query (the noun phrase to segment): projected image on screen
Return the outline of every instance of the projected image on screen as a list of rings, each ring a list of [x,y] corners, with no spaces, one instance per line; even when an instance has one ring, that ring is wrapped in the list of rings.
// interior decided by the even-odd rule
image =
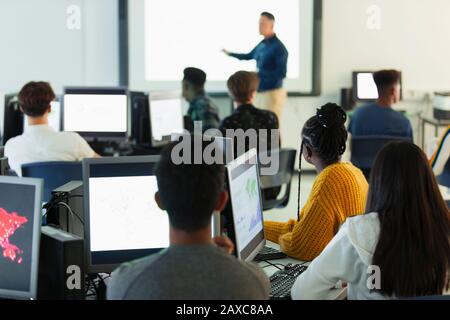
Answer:
[[[184,128],[183,123],[182,103],[181,99],[169,99],[165,100],[154,100],[150,101],[150,114],[152,135],[153,139],[157,141],[161,141],[164,136],[171,136],[172,133],[182,133]]]
[[[233,202],[233,213],[235,221],[236,230],[235,231],[238,248],[241,250],[247,246],[263,228],[262,214],[260,204],[259,192],[258,188],[256,167],[252,166],[237,177],[232,180],[231,185],[231,198]]]
[[[89,178],[90,217],[90,241],[91,251],[104,251],[166,248],[169,244],[169,224],[168,215],[158,207],[154,199],[154,194],[157,190],[156,176],[135,176],[131,177]]]
[[[256,61],[240,61],[223,54],[222,49],[238,53],[249,53],[263,38],[259,33],[259,21],[261,13],[267,11],[275,15],[275,31],[278,37],[285,45],[289,53],[285,88],[291,91],[310,92],[312,87],[314,11],[314,0],[294,0],[288,1],[268,0],[137,0],[129,3],[131,16],[129,32],[130,46],[130,85],[135,88],[143,89],[148,86],[156,90],[172,90],[178,86],[184,68],[190,66],[201,68],[207,73],[207,89],[213,91],[226,91],[226,80],[235,72],[239,70],[256,71]]]
[[[298,25],[300,10],[298,1],[290,1],[289,5],[281,6],[279,1],[269,0],[232,0],[222,1],[200,0],[148,0],[145,5],[146,25],[146,79],[150,81],[169,81],[180,77],[180,71],[189,65],[197,66],[205,70],[209,80],[226,80],[235,71],[242,69],[252,70],[256,67],[254,62],[242,62],[224,57],[221,49],[226,48],[233,52],[249,52],[262,39],[258,32],[258,24],[259,14],[264,11],[271,11],[280,22],[277,26],[277,32],[289,51],[288,78],[299,78],[299,29],[291,27]],[[169,11],[171,16],[166,16]]]
[[[64,130],[78,132],[127,132],[127,97],[123,95],[68,94],[64,95]]]

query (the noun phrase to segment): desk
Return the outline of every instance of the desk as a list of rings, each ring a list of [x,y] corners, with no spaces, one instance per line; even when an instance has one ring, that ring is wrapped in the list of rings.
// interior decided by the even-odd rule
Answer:
[[[425,115],[427,116],[420,115],[419,118],[420,123],[421,127],[421,145],[423,150],[425,147],[425,125],[428,124],[433,125],[435,130],[434,134],[434,138],[438,136],[438,129],[441,127],[446,127],[450,125],[450,120],[442,120],[436,119],[432,116],[430,115]]]
[[[323,300],[342,300],[346,299],[347,295],[347,288],[337,288],[330,290],[328,296]],[[289,257],[283,259],[269,260],[272,264],[280,264],[285,265],[289,263],[296,264],[303,264],[303,263],[307,266],[311,263],[309,262],[305,263],[299,260]],[[265,266],[269,263],[262,261],[257,264],[261,267],[265,267],[263,269],[267,276],[269,277],[279,270],[273,266]],[[266,246],[274,248],[280,250],[279,245],[269,241],[266,241]]]

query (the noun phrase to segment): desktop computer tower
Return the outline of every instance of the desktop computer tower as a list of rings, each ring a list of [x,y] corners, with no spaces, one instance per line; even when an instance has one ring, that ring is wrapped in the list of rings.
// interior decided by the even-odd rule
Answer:
[[[83,239],[77,236],[49,226],[43,226],[41,234],[39,266],[38,289],[38,300],[85,300],[84,249]]]
[[[149,100],[148,94],[141,92],[129,92],[129,97],[131,113],[131,130],[130,139],[138,145],[151,145],[150,130]]]
[[[72,210],[72,214],[68,208],[62,205],[53,206],[52,214],[48,216],[47,224],[58,225],[60,229],[83,238],[84,238],[84,218],[83,195],[83,185],[82,181],[71,181],[64,185],[59,187],[52,191],[52,196],[59,194],[58,202],[64,202]]]
[[[356,102],[353,97],[353,89],[351,88],[343,88],[342,90],[341,88],[340,102],[341,106],[345,111],[349,111],[355,108]]]

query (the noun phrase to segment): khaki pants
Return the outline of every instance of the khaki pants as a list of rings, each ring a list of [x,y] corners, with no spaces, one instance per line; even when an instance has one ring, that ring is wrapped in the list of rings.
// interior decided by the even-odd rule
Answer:
[[[258,92],[256,96],[255,102],[255,106],[261,109],[269,110],[273,112],[277,115],[280,124],[282,119],[283,108],[287,98],[287,93],[285,89],[281,88],[262,92]]]

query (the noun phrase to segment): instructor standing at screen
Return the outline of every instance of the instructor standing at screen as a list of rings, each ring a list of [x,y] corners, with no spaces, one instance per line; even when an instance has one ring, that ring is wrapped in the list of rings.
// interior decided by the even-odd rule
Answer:
[[[255,103],[257,107],[273,111],[281,122],[282,109],[287,97],[286,90],[283,89],[283,80],[286,76],[287,70],[287,66],[288,52],[286,48],[276,35],[274,31],[274,26],[275,18],[271,13],[263,12],[260,17],[259,26],[259,32],[264,38],[252,51],[246,54],[233,53],[224,49],[223,52],[232,57],[242,60],[250,60],[255,59],[257,63],[258,73],[260,80],[257,97]]]

